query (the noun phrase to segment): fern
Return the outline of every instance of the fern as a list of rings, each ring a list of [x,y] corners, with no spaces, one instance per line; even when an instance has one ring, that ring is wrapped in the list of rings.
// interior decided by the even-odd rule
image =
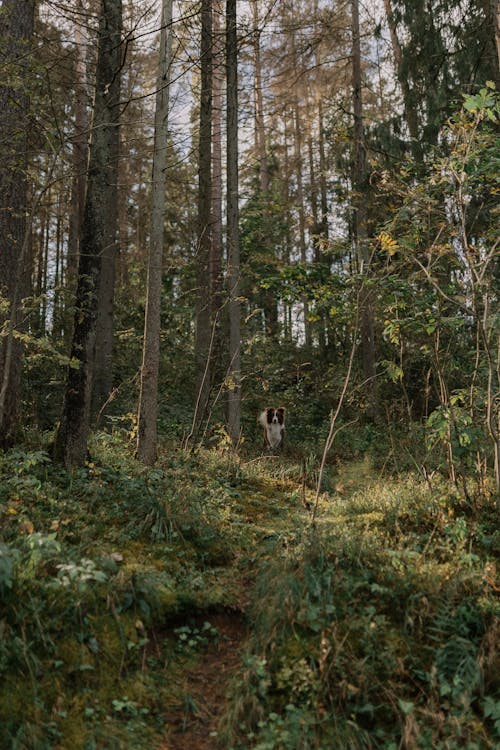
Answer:
[[[449,696],[455,701],[463,702],[465,695],[469,698],[481,684],[481,670],[479,665],[477,648],[471,641],[459,636],[453,636],[443,646],[436,651],[435,662],[439,691],[442,696]]]

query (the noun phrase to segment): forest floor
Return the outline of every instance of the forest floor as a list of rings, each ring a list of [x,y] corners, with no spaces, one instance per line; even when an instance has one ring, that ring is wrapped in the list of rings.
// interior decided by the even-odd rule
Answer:
[[[243,667],[242,657],[251,629],[248,613],[248,609],[260,556],[265,557],[269,552],[267,541],[294,528],[299,524],[307,523],[309,514],[297,499],[304,491],[300,483],[289,480],[285,481],[267,476],[252,481],[252,491],[242,498],[242,523],[252,527],[262,539],[262,543],[254,548],[250,562],[236,555],[229,570],[233,585],[234,606],[221,612],[207,614],[210,624],[217,633],[217,639],[211,641],[204,650],[194,655],[188,667],[182,671],[178,685],[178,698],[169,705],[165,718],[168,728],[165,741],[159,745],[158,750],[220,750],[219,727],[229,707],[229,692],[234,679],[241,675]],[[204,618],[199,616],[195,621],[191,620],[193,631],[203,627]]]
[[[221,721],[228,709],[229,700],[228,695],[232,682],[242,671],[242,654],[251,629],[246,613],[255,572],[242,571],[236,559],[231,572],[237,582],[236,591],[237,609],[210,616],[210,623],[219,633],[218,641],[210,643],[205,652],[199,654],[193,663],[183,674],[179,686],[179,700],[169,708],[166,718],[168,729],[165,744],[161,744],[158,750],[220,750],[221,744],[218,738],[218,729]],[[260,553],[264,558],[269,551],[265,541],[277,534],[285,535],[292,530],[309,525],[311,518],[310,511],[314,504],[314,488],[304,486],[302,481],[275,479],[267,476],[255,483],[251,497],[247,499],[245,522],[262,529],[263,543],[261,550],[255,549],[251,567],[257,568]],[[337,467],[334,491],[346,499],[351,495],[367,486],[372,477],[372,468],[367,460]],[[308,503],[309,513],[304,504]]]
[[[220,746],[216,739],[219,723],[227,708],[229,686],[233,677],[238,674],[241,668],[241,654],[247,634],[247,627],[241,613],[221,613],[210,617],[210,623],[218,632],[218,642],[212,642],[207,649],[183,675],[179,687],[179,701],[168,709],[165,718],[168,727],[166,742],[159,745],[159,750],[213,750]]]
[[[152,470],[137,464],[124,437],[100,434],[92,446],[93,461],[71,475],[52,463],[44,448],[18,449],[0,456],[0,747],[42,750],[290,750],[430,748],[434,750],[489,750],[500,745],[500,674],[499,531],[493,495],[485,488],[471,488],[472,504],[442,477],[430,484],[415,473],[379,475],[368,458],[327,465],[314,525],[309,510],[314,504],[318,462],[269,457],[241,459],[221,451],[165,451]]]

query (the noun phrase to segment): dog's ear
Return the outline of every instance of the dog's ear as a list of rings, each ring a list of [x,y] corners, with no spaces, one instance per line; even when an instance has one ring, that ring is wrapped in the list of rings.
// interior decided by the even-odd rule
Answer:
[[[284,423],[285,413],[285,409],[284,407],[280,407],[276,409],[276,411],[278,416],[278,420],[280,424],[283,424]]]
[[[278,409],[277,407],[277,412],[283,415],[284,416],[286,410],[285,407],[279,407]]]

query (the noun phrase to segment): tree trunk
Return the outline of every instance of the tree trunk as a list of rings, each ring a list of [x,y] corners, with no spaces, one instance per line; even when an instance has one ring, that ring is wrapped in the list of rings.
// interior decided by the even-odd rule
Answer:
[[[267,162],[266,133],[264,116],[262,72],[260,36],[258,6],[258,0],[253,0],[251,4],[254,29],[253,41],[254,63],[254,97],[255,119],[255,144],[259,167],[259,177],[261,193],[265,196],[269,189],[269,175]]]
[[[241,307],[239,297],[240,273],[239,228],[238,186],[238,74],[236,18],[236,0],[227,0],[226,9],[227,105],[227,228],[228,262],[229,318],[230,323],[229,352],[229,365],[228,370],[230,385],[228,393],[228,433],[235,447],[240,437],[241,405]]]
[[[391,4],[391,0],[384,0],[386,15],[390,33],[397,78],[400,84],[403,96],[403,102],[406,121],[411,140],[411,147],[412,153],[416,161],[421,162],[423,157],[420,141],[420,137],[418,123],[418,116],[416,104],[414,100],[408,78],[403,69],[403,61],[402,52],[398,37]]]
[[[152,180],[152,204],[149,257],[148,262],[147,291],[138,421],[137,458],[147,465],[152,465],[156,459],[157,449],[158,375],[159,374],[163,248],[166,207],[166,183],[170,70],[172,59],[172,0],[163,0],[162,7],[155,118],[155,133]]]
[[[69,367],[68,372],[61,419],[54,446],[54,455],[69,468],[83,464],[87,455],[87,444],[90,422],[91,393],[97,318],[99,285],[103,256],[108,240],[108,200],[111,175],[115,174],[113,145],[116,131],[118,127],[115,79],[120,77],[121,65],[121,23],[122,11],[121,0],[102,0],[99,25],[95,99],[93,112],[92,135],[89,154],[89,168],[80,251],[76,305],[71,355],[78,363],[79,367]]]
[[[13,443],[19,428],[22,362],[22,347],[14,335],[20,324],[22,299],[27,294],[30,279],[29,258],[29,228],[27,220],[28,186],[27,176],[28,156],[28,134],[30,130],[29,114],[30,64],[29,47],[34,28],[34,1],[3,0],[0,15],[0,66],[2,70],[2,81],[0,85],[0,124],[2,144],[2,164],[0,170],[0,234],[2,245],[0,252],[0,302],[3,296],[7,304],[7,313],[0,312],[0,332],[6,323],[0,343],[0,446],[7,447]],[[24,87],[17,84],[18,80],[24,80]]]
[[[202,0],[201,11],[201,81],[200,104],[199,165],[198,200],[198,296],[196,314],[196,330],[195,353],[198,387],[198,405],[195,420],[199,423],[206,413],[212,382],[212,346],[211,313],[212,305],[210,297],[209,264],[211,249],[211,222],[212,188],[211,168],[212,158],[212,77],[213,70],[212,49],[212,13],[211,0]]]
[[[108,185],[107,198],[107,214],[98,299],[98,310],[96,328],[95,358],[93,369],[91,416],[94,421],[103,409],[111,393],[113,381],[113,354],[114,308],[116,265],[118,248],[118,170],[120,145],[119,118],[119,106],[121,89],[121,75],[116,75],[110,85],[109,92],[110,100],[116,103],[113,115],[116,125],[109,133],[109,156],[107,172]]]
[[[367,215],[366,204],[368,189],[363,119],[360,30],[359,21],[359,7],[358,0],[351,0],[352,18],[352,77],[354,124],[353,133],[353,154],[354,224],[354,239],[359,271],[362,276],[368,277],[369,272],[370,254],[367,239]],[[376,412],[374,325],[370,291],[363,279],[363,286],[359,298],[360,309],[362,358],[367,402],[367,413],[373,417]]]
[[[294,136],[296,179],[297,181],[297,206],[299,217],[299,244],[300,250],[301,262],[306,268],[307,260],[305,228],[305,216],[304,195],[302,171],[303,167],[302,144],[302,125],[300,117],[298,100],[296,98],[294,106],[294,117],[295,131]],[[309,349],[312,344],[311,325],[309,319],[309,302],[307,296],[303,295],[302,302],[304,321],[305,346]]]
[[[498,67],[500,71],[500,0],[492,0],[493,4],[493,13],[495,29],[494,31],[495,37],[495,42],[497,54]]]
[[[214,6],[213,23],[214,54],[213,59],[213,140],[212,163],[212,222],[211,245],[209,269],[211,310],[211,325],[215,324],[216,318],[219,314],[222,302],[221,297],[221,278],[223,247],[222,236],[222,121],[224,74],[224,42],[220,22],[223,11],[221,0],[215,0]]]
[[[76,56],[75,67],[75,122],[72,143],[73,152],[72,156],[73,170],[71,195],[69,233],[68,240],[67,275],[68,287],[73,291],[76,286],[79,252],[79,243],[81,235],[85,197],[86,177],[88,154],[88,132],[89,126],[87,106],[86,47],[88,43],[85,25],[79,20],[76,22],[74,35]],[[82,1],[78,0],[78,9],[82,12]]]
[[[261,37],[258,7],[258,0],[253,0],[251,4],[254,31],[253,36],[254,96],[255,128],[255,153],[258,164],[262,230],[262,251],[266,257],[272,256],[273,250],[270,246],[270,223],[268,206],[270,181],[267,154],[267,139],[264,110],[261,52]],[[278,319],[278,312],[276,295],[272,289],[262,289],[260,296],[260,301],[264,314],[265,334],[272,338],[276,338],[279,330]]]

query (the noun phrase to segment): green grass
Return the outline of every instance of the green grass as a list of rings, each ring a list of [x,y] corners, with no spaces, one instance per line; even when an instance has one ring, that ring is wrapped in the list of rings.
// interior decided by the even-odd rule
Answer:
[[[471,507],[443,482],[431,488],[412,475],[377,480],[369,461],[329,469],[314,526],[302,500],[313,502],[316,463],[268,459],[242,461],[216,451],[164,451],[153,470],[140,466],[121,437],[101,434],[94,438],[91,463],[72,475],[53,465],[41,447],[0,454],[0,747],[39,750],[54,748],[158,748],[170,729],[165,718],[177,700],[178,676],[202,655],[207,640],[193,618],[210,623],[210,613],[240,609],[247,598],[248,581],[252,581],[252,602],[246,612],[250,635],[219,735],[220,747],[296,750],[304,748],[494,748],[500,741],[500,695],[498,691],[499,607],[494,573],[500,540],[493,503],[486,496]],[[180,648],[187,633],[190,648]]]
[[[263,563],[255,586],[251,618],[253,629],[246,656],[246,673],[233,685],[233,702],[224,727],[226,746],[259,750],[309,748],[470,748],[491,748],[500,746],[500,714],[499,665],[500,608],[494,576],[494,558],[498,555],[500,536],[495,529],[495,508],[487,499],[482,507],[468,508],[457,495],[445,491],[446,485],[434,492],[412,476],[381,482],[374,479],[350,495],[323,496],[316,528],[305,528],[290,547]]]

